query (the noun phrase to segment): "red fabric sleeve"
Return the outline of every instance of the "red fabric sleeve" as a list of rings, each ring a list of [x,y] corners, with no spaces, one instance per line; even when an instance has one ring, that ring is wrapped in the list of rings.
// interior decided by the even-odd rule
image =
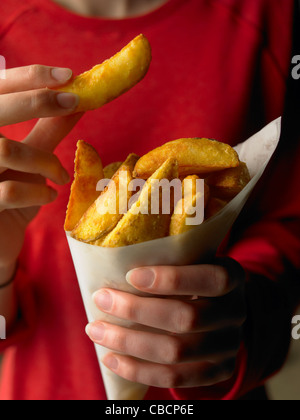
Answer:
[[[17,298],[18,312],[19,310],[18,318],[15,323],[9,331],[7,331],[7,336],[6,340],[0,340],[0,353],[4,352],[7,348],[21,342],[19,341],[25,340],[29,337],[33,330],[37,319],[36,315],[34,293],[32,286],[29,282],[27,276],[23,270],[19,268],[16,274],[16,277],[14,281]]]

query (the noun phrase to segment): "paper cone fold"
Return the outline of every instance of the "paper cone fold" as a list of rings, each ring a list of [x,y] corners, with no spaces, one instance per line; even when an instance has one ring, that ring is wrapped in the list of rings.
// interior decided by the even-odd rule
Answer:
[[[182,235],[169,237],[132,246],[111,249],[94,246],[79,242],[67,235],[69,246],[73,259],[85,308],[90,323],[96,320],[108,321],[126,327],[133,327],[130,323],[113,318],[101,312],[92,301],[92,294],[102,288],[111,288],[131,293],[137,294],[137,290],[133,289],[126,281],[125,277],[129,270],[139,267],[157,265],[186,265],[208,260],[207,259],[214,255],[246,203],[252,191],[262,175],[278,144],[281,130],[281,118],[270,124],[250,139],[236,147],[241,161],[246,162],[252,178],[250,182],[240,194],[236,197],[218,214],[194,229]],[[119,377],[106,368],[100,361],[109,350],[97,345],[96,349],[108,400],[142,400],[147,392],[147,386],[132,383]]]

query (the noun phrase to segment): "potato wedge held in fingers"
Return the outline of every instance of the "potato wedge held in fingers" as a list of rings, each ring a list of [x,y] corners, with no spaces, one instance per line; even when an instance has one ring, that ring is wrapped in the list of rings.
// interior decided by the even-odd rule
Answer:
[[[211,190],[212,195],[215,197],[226,200],[230,200],[240,193],[251,180],[250,174],[246,164],[242,162],[237,168],[227,169],[223,171],[210,175],[206,180],[206,182],[209,186]]]
[[[151,47],[149,42],[144,35],[139,35],[113,57],[96,66],[92,69],[78,76],[68,84],[62,88],[56,90],[64,92],[77,94],[81,100],[75,112],[83,112],[99,108],[115,99],[124,93],[128,91],[144,78],[149,68],[151,61]]]
[[[113,248],[127,246],[165,237],[169,234],[171,215],[174,209],[174,204],[172,207],[172,198],[168,197],[168,202],[170,206],[169,214],[163,214],[163,194],[159,181],[171,181],[178,178],[178,165],[176,159],[168,159],[147,181],[143,188],[138,200],[132,206],[128,212],[118,224],[114,230],[110,233],[102,244],[103,247],[108,247]],[[153,210],[153,205],[156,199],[159,201],[157,215]]]
[[[137,155],[131,154],[118,170],[97,200],[90,207],[72,232],[72,237],[83,242],[89,243],[97,241],[114,229],[128,209],[128,204],[133,193],[128,191],[128,187],[133,178],[132,174],[135,165],[138,159]]]
[[[65,231],[72,231],[86,211],[98,197],[99,193],[96,188],[97,184],[104,177],[102,162],[96,150],[90,145],[80,140],[77,144],[77,150],[75,160],[75,177],[72,185],[65,223]]]
[[[220,142],[203,138],[199,139],[181,139],[170,142],[152,151],[141,158],[135,167],[134,176],[145,179],[151,176],[161,165],[167,158],[176,158],[179,166],[179,176],[182,177],[189,175],[204,175],[221,170],[238,167],[240,163],[238,155],[235,150],[228,145]]]
[[[189,176],[183,180],[183,197],[177,204],[171,219],[170,230],[170,236],[178,235],[186,232],[203,223],[204,217],[204,211],[209,199],[209,187],[197,176]]]

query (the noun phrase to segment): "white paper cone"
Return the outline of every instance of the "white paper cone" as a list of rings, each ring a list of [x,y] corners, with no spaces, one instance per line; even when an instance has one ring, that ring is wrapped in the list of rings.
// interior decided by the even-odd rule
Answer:
[[[278,145],[281,129],[281,118],[266,127],[260,132],[247,141],[236,147],[241,160],[247,163],[252,179],[242,192],[234,199],[218,214],[201,225],[182,235],[165,238],[127,247],[111,249],[89,245],[75,240],[67,234],[69,244],[89,322],[97,320],[108,321],[126,327],[134,327],[129,323],[118,319],[114,319],[98,310],[92,299],[93,293],[102,288],[107,287],[136,294],[136,290],[127,283],[125,277],[129,270],[139,267],[157,265],[186,265],[205,260],[214,255],[246,203],[253,189],[258,182]],[[140,400],[144,398],[148,388],[143,385],[133,383],[120,378],[105,367],[100,361],[109,350],[97,345],[96,349],[108,400]]]

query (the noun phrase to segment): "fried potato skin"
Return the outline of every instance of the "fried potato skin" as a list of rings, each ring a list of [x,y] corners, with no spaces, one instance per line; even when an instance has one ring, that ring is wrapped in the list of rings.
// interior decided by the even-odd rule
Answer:
[[[101,159],[96,150],[90,145],[81,140],[77,144],[77,148],[75,160],[75,174],[73,183],[71,189],[70,197],[67,211],[64,229],[69,232],[73,230],[85,212],[99,196],[99,192],[96,191],[97,184],[104,176],[103,168]]]
[[[118,223],[122,218],[124,214],[120,210],[119,206],[120,198],[120,175],[127,173],[127,186],[133,180],[133,170],[136,163],[139,158],[136,154],[131,154],[121,166],[108,185],[83,216],[78,224],[70,235],[77,240],[87,243],[91,243],[99,240],[113,230]],[[132,194],[127,188],[126,204],[122,202],[126,199],[121,198],[122,203],[127,206]],[[116,208],[111,212],[106,212],[114,203],[116,204]]]
[[[152,57],[150,43],[144,35],[139,35],[113,57],[96,66],[90,70],[76,77],[68,84],[60,89],[55,89],[58,91],[77,94],[80,98],[80,102],[74,113],[89,111],[97,109],[112,101],[131,89],[144,78],[148,71]]]
[[[139,160],[135,168],[134,176],[143,179],[148,179],[161,165],[167,158],[174,158],[178,160],[179,170],[179,175],[181,178],[189,175],[206,175],[218,171],[239,166],[240,162],[237,152],[227,144],[203,138],[199,139],[192,138],[190,139],[186,138],[169,142],[145,155]]]
[[[213,174],[206,178],[206,183],[209,185],[212,195],[217,198],[228,201],[232,199],[241,192],[250,181],[251,179],[249,171],[247,165],[242,161],[237,168],[227,169],[223,171]]]
[[[162,238],[168,236],[171,218],[173,212],[173,208],[171,208],[171,214],[164,214],[163,215],[160,208],[160,214],[151,214],[151,184],[152,180],[160,180],[165,179],[171,181],[178,178],[178,165],[176,159],[168,159],[147,181],[138,200],[131,208],[128,212],[122,219],[113,231],[109,234],[101,245],[103,247],[115,248],[127,246]],[[143,206],[147,202],[148,214],[144,214],[135,211]]]

